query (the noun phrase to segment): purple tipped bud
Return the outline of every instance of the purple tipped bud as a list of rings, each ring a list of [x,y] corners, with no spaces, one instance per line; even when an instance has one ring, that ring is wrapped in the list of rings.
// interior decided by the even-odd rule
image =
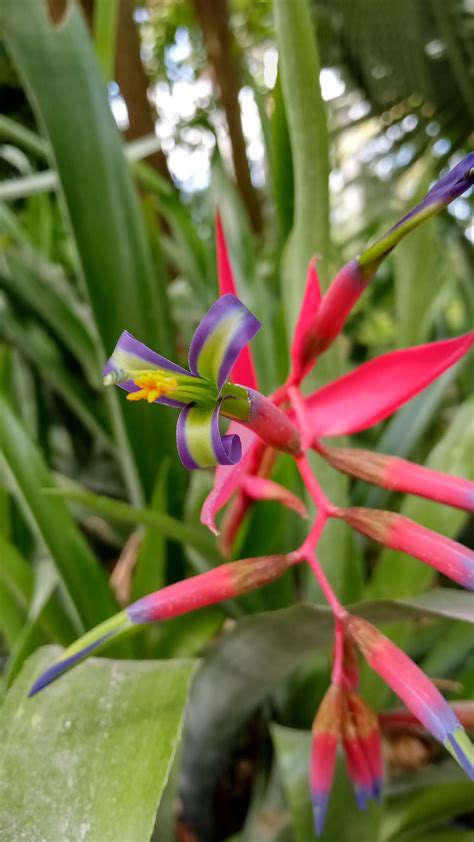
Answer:
[[[365,535],[392,549],[404,552],[430,565],[441,573],[457,582],[467,589],[474,590],[474,552],[463,545],[418,524],[404,516],[391,512],[353,507],[355,508],[339,509],[336,516],[341,517],[355,529]]]
[[[411,494],[431,499],[468,511],[474,511],[474,483],[466,479],[426,468],[397,457],[365,450],[333,447],[319,447],[319,453],[335,468],[345,473],[394,491]]]

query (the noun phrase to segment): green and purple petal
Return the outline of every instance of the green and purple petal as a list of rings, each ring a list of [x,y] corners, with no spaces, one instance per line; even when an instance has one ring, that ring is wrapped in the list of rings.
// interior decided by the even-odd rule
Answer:
[[[220,404],[214,407],[201,407],[193,405],[186,406],[180,413],[177,424],[177,447],[180,458],[184,466],[190,470],[221,465],[234,465],[238,463],[241,457],[241,444],[239,436],[235,434],[222,436],[219,427],[219,420]]]
[[[114,375],[116,385],[128,392],[134,392],[139,391],[140,387],[136,385],[133,379],[128,376],[131,372],[142,371],[151,371],[162,370],[191,377],[190,373],[180,366],[170,361],[133,337],[128,331],[123,331],[113,351],[102,372],[104,378],[110,375]],[[186,402],[166,397],[157,398],[156,403],[177,407],[184,407]]]
[[[28,695],[33,696],[86,658],[114,638],[127,632],[134,624],[125,610],[108,619],[84,635],[68,647],[57,660],[38,677],[32,686]]]
[[[189,350],[189,366],[192,373],[215,383],[220,391],[228,379],[231,371],[240,353],[260,329],[261,324],[236,296],[230,293],[220,297],[213,305],[198,325]]]
[[[437,213],[474,185],[474,152],[471,152],[458,164],[434,184],[422,201],[406,214],[402,218],[359,257],[359,265],[365,275],[371,275],[402,238],[410,231],[426,219]]]

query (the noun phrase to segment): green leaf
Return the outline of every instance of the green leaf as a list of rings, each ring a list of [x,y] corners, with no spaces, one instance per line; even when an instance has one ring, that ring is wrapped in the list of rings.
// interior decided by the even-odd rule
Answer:
[[[106,417],[98,395],[92,393],[85,388],[86,384],[70,373],[65,360],[61,358],[55,343],[51,342],[49,337],[39,330],[26,330],[8,311],[4,314],[0,313],[0,332],[5,322],[5,332],[7,337],[19,350],[32,366],[36,368],[39,374],[64,401],[87,430],[109,451],[115,449]]]
[[[282,85],[292,153],[294,176],[294,225],[285,248],[282,263],[282,292],[290,335],[296,320],[305,286],[307,268],[310,258],[315,254],[321,254],[323,267],[329,256],[328,139],[325,110],[319,83],[320,64],[312,17],[308,0],[293,0],[292,4],[284,0],[273,0],[273,5]]]
[[[55,488],[50,491],[50,496],[61,497],[74,501],[103,515],[124,523],[140,524],[160,531],[169,538],[184,544],[188,544],[204,556],[208,562],[221,563],[222,559],[204,528],[196,528],[180,521],[166,513],[133,507],[124,502],[75,488]],[[198,572],[202,572],[201,567]]]
[[[68,292],[66,280],[59,269],[38,259],[38,255],[32,251],[11,250],[3,254],[0,259],[0,286],[29,309],[40,322],[50,329],[53,334],[69,351],[78,361],[89,377],[95,376],[94,381],[98,381],[98,368],[96,351],[91,333],[83,318],[78,311],[78,303],[72,292]]]
[[[57,570],[73,602],[84,627],[89,628],[114,613],[117,607],[104,574],[71,517],[63,500],[58,497],[48,497],[43,490],[55,487],[43,458],[23,429],[9,406],[4,400],[0,400],[0,437],[3,447],[3,455],[20,499],[36,533],[48,548]]]
[[[308,775],[311,738],[310,732],[273,725],[271,731],[293,820],[294,842],[308,842],[315,837],[312,812],[309,794]],[[367,810],[362,812],[357,809],[356,802],[342,757],[339,756],[333,786],[330,797],[324,830],[319,838],[324,842],[366,842],[378,842],[381,809],[372,801]]]
[[[104,75],[105,80],[108,81],[113,78],[115,66],[116,44],[119,9],[119,0],[95,0],[93,7],[93,20],[92,24],[95,50]]]
[[[218,770],[242,724],[273,689],[281,681],[321,647],[327,647],[328,655],[333,638],[333,620],[330,610],[324,606],[301,605],[290,608],[247,617],[238,622],[234,630],[223,636],[211,650],[194,682],[187,719],[187,738],[184,744],[182,793],[186,810],[204,812],[210,808],[214,783]],[[440,596],[423,595],[416,600],[389,601],[355,604],[351,610],[377,624],[396,619],[414,619],[425,616],[438,617],[439,602],[443,604],[443,616],[460,617],[474,623],[471,595],[460,593],[461,600],[450,607],[447,601],[445,606]]]
[[[141,662],[112,661],[95,659],[34,699],[26,698],[34,678],[60,653],[56,646],[39,650],[28,662],[8,694],[0,718],[0,742],[2,749],[0,764],[0,839],[13,840],[21,837],[40,840],[81,839],[90,842],[114,842],[118,839],[149,842],[158,805],[168,777],[180,736],[183,711],[194,666],[191,661]]]
[[[22,79],[38,119],[50,142],[100,340],[97,356],[104,361],[123,329],[128,329],[142,341],[170,357],[172,349],[166,343],[166,323],[154,280],[152,259],[130,170],[125,158],[119,134],[110,109],[106,89],[82,14],[77,3],[69,3],[60,24],[55,26],[48,17],[48,3],[24,0],[20,16],[16,0],[2,0],[2,33],[6,48]],[[123,415],[116,396],[112,396],[115,434],[121,448],[122,466],[130,491],[138,502],[141,489],[151,490],[160,457],[167,452],[175,453],[172,414],[143,412],[143,408],[128,409]],[[131,447],[133,459],[127,451]]]
[[[423,341],[429,328],[426,320],[427,303],[433,301],[442,281],[442,274],[440,270],[440,257],[436,235],[438,223],[436,219],[428,219],[408,237],[403,247],[394,251],[394,284],[397,325],[396,338],[399,347],[406,347]],[[419,187],[412,199],[413,207],[422,200],[428,189],[432,180],[431,168],[419,183]]]
[[[279,70],[273,91],[274,109],[271,119],[271,142],[267,146],[267,153],[269,160],[269,168],[273,189],[273,193],[279,221],[282,241],[286,240],[291,230],[294,219],[294,187],[292,154],[281,82],[281,74]]]
[[[162,530],[148,526],[141,539],[132,581],[132,600],[136,600],[163,587],[166,583],[166,536]],[[157,476],[155,486],[150,503],[150,511],[161,513],[167,513],[166,489],[169,471],[169,461],[165,460],[162,464]]]
[[[421,792],[413,794],[409,799],[402,799],[389,810],[384,816],[382,824],[382,838],[385,842],[398,841],[403,833],[403,839],[419,840],[421,830],[448,820],[472,810],[473,787],[472,782],[464,780],[437,785]]]
[[[48,145],[46,141],[33,131],[5,115],[0,115],[0,136],[2,139],[19,146],[43,160],[47,160],[48,150]]]

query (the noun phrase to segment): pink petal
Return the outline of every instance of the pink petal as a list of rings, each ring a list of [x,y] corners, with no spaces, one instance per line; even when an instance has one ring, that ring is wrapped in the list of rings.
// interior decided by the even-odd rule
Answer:
[[[218,466],[215,471],[214,486],[204,503],[201,512],[201,522],[205,525],[215,534],[219,534],[215,521],[215,516],[229,500],[235,490],[239,487],[257,447],[262,446],[260,441],[252,431],[237,422],[232,422],[229,427],[228,434],[237,433],[241,441],[242,449],[242,454],[240,462],[233,466]]]
[[[352,372],[334,381],[306,398],[305,403],[314,436],[335,436],[354,433],[368,428],[382,421],[425,388],[451,366],[465,355],[474,342],[474,331],[457,338],[435,342],[385,354],[360,366]]]
[[[311,353],[311,343],[314,321],[321,302],[321,291],[314,256],[309,263],[306,281],[306,287],[300,312],[295,330],[291,351],[294,375],[297,380],[301,379],[311,366],[315,357]]]
[[[240,486],[247,496],[254,500],[274,500],[279,502],[286,507],[295,511],[303,518],[307,518],[307,512],[306,507],[302,500],[281,485],[267,478],[256,476],[245,476]]]
[[[217,258],[218,278],[220,295],[231,293],[238,296],[237,288],[233,274],[222,224],[219,212],[216,212],[215,224],[216,226],[216,238]],[[231,377],[233,382],[256,389],[258,389],[258,382],[253,358],[250,350],[246,345],[242,350],[233,367]]]

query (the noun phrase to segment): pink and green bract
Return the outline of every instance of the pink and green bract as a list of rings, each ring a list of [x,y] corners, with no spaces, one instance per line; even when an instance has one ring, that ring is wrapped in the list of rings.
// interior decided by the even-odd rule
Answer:
[[[228,562],[208,572],[171,585],[145,597],[83,636],[37,679],[29,694],[33,695],[116,636],[139,624],[162,621],[266,585],[297,563],[309,564],[333,613],[336,627],[331,685],[315,718],[310,770],[310,788],[317,834],[322,832],[332,781],[338,743],[343,746],[358,805],[363,809],[368,799],[380,797],[383,768],[378,720],[357,693],[358,665],[354,645],[407,706],[406,715],[413,717],[450,751],[469,776],[474,779],[474,751],[454,710],[414,662],[366,621],[349,614],[337,597],[317,558],[317,546],[329,519],[336,518],[383,545],[409,553],[466,588],[474,589],[474,554],[465,547],[398,514],[362,508],[342,508],[329,499],[310,466],[307,453],[313,449],[337,470],[387,488],[428,498],[466,510],[474,511],[474,483],[383,454],[331,446],[320,439],[357,433],[383,421],[461,359],[474,343],[474,333],[381,355],[305,397],[300,390],[302,380],[340,332],[354,304],[372,280],[380,264],[405,235],[432,214],[437,213],[474,183],[474,152],[441,179],[418,204],[374,244],[340,270],[325,294],[321,293],[314,260],[309,265],[306,289],[291,348],[291,368],[286,382],[267,398],[259,392],[256,371],[248,344],[261,325],[238,297],[220,218],[216,219],[218,268],[221,296],[198,325],[189,350],[189,371],[163,357],[124,331],[104,370],[104,383],[126,389],[129,400],[169,405],[178,409],[177,448],[184,465],[190,469],[217,465],[213,488],[204,504],[200,520],[217,535],[216,516],[229,502],[218,543],[224,556],[231,557],[235,538],[249,508],[260,500],[273,499],[306,517],[305,503],[270,478],[277,453],[284,452],[293,456],[317,515],[302,545],[289,553]],[[229,431],[221,433],[222,418],[230,419]]]

